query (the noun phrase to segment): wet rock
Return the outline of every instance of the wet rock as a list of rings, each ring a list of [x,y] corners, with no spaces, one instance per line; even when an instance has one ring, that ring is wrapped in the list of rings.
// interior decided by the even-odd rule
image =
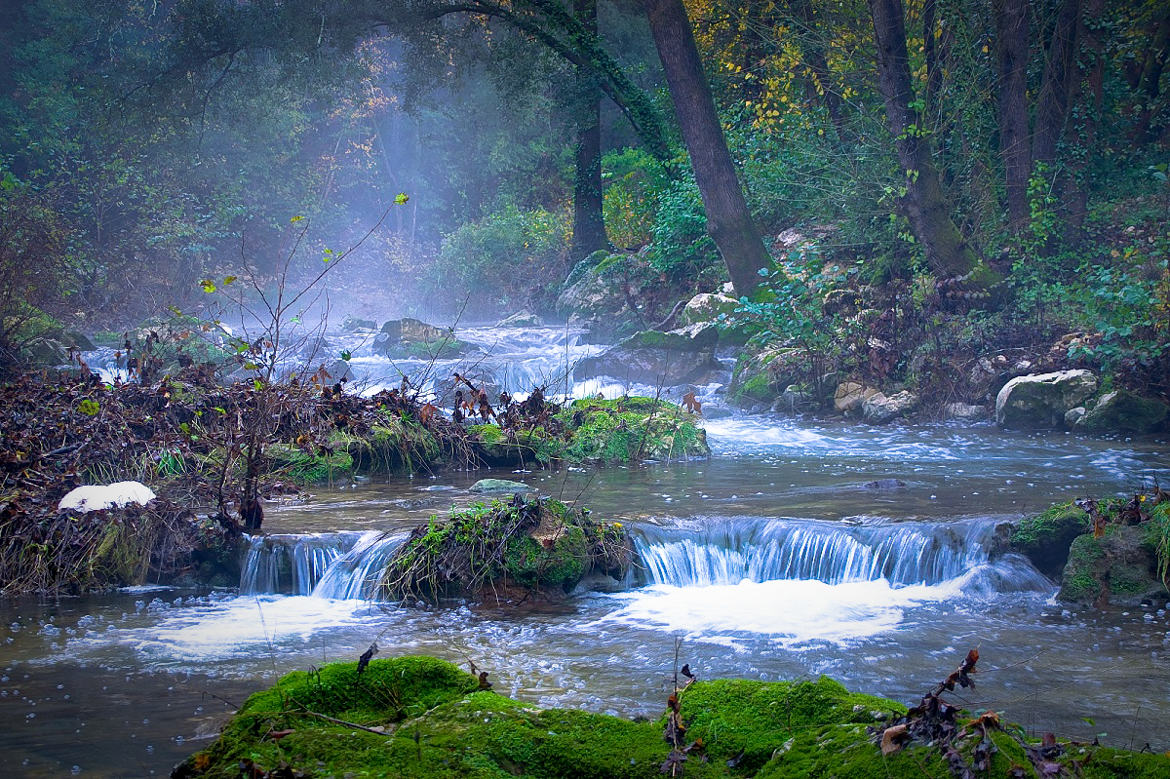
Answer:
[[[595,338],[607,339],[646,326],[639,311],[630,310],[630,304],[646,298],[646,294],[656,282],[657,276],[642,257],[635,255],[596,252],[580,262],[573,270],[556,302],[556,312],[567,318],[570,326],[588,328]]]
[[[1087,531],[1090,526],[1089,513],[1072,502],[1068,502],[1053,507],[1038,515],[1023,519],[1011,529],[1006,550],[1026,556],[1035,567],[1051,579],[1058,580],[1068,560],[1070,546],[1074,539]]]
[[[1135,433],[1148,433],[1160,430],[1170,411],[1170,406],[1161,400],[1142,397],[1125,390],[1119,390],[1103,394],[1093,407],[1074,420],[1074,424],[1080,429],[1096,432],[1104,432],[1113,431]]]
[[[522,311],[515,313],[496,323],[494,327],[499,328],[542,327],[544,324],[543,320],[537,315],[529,311]]]
[[[644,331],[637,333],[599,355],[582,360],[578,365],[578,375],[609,376],[623,380],[653,385],[673,386],[686,383],[700,383],[722,369],[714,356],[719,333],[710,325],[696,325],[668,332]]]
[[[762,401],[770,406],[789,386],[802,384],[807,378],[812,364],[807,352],[799,348],[785,347],[766,349],[755,354],[745,352],[739,356],[728,391],[728,396],[731,401],[741,406],[749,406]]]
[[[451,329],[438,328],[413,318],[386,321],[374,340],[372,348],[375,353],[394,358],[444,359],[461,356],[472,350],[470,345],[458,340]]]
[[[341,326],[342,330],[348,332],[353,332],[359,330],[373,330],[377,328],[376,320],[358,318],[348,314],[344,319]]]
[[[81,332],[74,330],[65,330],[62,335],[61,341],[65,344],[83,352],[88,351],[92,351],[97,348],[91,339]]]
[[[1014,378],[1007,382],[999,392],[996,399],[996,421],[1001,427],[1041,429],[1062,427],[1066,413],[1089,399],[1096,391],[1098,382],[1096,376],[1088,370],[1079,369],[1042,374],[1031,374]]]
[[[833,400],[834,410],[846,416],[856,416],[860,414],[865,401],[879,393],[876,389],[854,381],[840,382],[835,391]]]
[[[885,424],[899,417],[906,416],[918,407],[919,397],[906,389],[891,396],[878,392],[865,399],[862,403],[862,414],[865,421],[870,424]]]
[[[66,346],[56,339],[38,337],[30,340],[22,347],[25,358],[32,366],[41,367],[52,367],[66,363],[68,359]]]
[[[772,411],[783,413],[794,413],[802,411],[810,411],[818,407],[818,403],[815,394],[802,385],[794,384],[786,388],[772,406]]]
[[[863,489],[876,490],[885,490],[898,489],[906,487],[906,483],[898,479],[892,478],[885,478],[868,482],[863,485]]]
[[[1147,543],[1145,529],[1137,526],[1111,524],[1106,527],[1101,539],[1089,534],[1077,536],[1069,548],[1068,561],[1063,572],[1058,600],[1094,605],[1135,606],[1148,599],[1165,599],[1167,591],[1165,584],[1153,576],[1156,566],[1155,553]]]
[[[1083,406],[1078,406],[1067,411],[1064,416],[1064,425],[1068,428],[1073,428],[1080,422],[1087,412],[1087,409]]]
[[[517,481],[498,479],[493,479],[492,478],[479,480],[469,488],[469,492],[476,493],[519,493],[523,494],[533,491],[526,485]]]
[[[980,419],[988,415],[988,411],[984,406],[957,402],[945,404],[943,411],[945,418],[949,419],[968,420],[975,420]]]

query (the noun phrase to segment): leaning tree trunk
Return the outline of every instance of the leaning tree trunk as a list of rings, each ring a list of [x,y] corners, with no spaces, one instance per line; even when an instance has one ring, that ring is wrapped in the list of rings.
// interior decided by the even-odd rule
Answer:
[[[996,41],[999,80],[998,99],[1000,137],[1000,155],[1002,160],[1009,219],[1012,229],[1018,231],[1026,225],[1029,217],[1027,189],[1032,166],[1027,95],[1027,76],[1029,44],[1028,0],[994,0],[993,9],[996,25]]]
[[[601,168],[600,90],[593,74],[579,65],[576,69],[577,93],[577,137],[572,248],[572,258],[574,262],[589,254],[608,247],[608,240],[604,225]],[[591,34],[597,35],[597,0],[574,0],[574,13]]]
[[[644,5],[666,77],[672,102],[692,164],[707,216],[708,230],[727,268],[732,283],[738,295],[749,295],[760,282],[759,270],[770,265],[770,258],[750,214],[728,150],[710,89],[704,74],[688,17],[680,0],[644,0]]]
[[[1048,49],[1042,83],[1036,106],[1036,117],[1033,132],[1032,152],[1033,164],[1042,163],[1050,165],[1056,160],[1057,148],[1067,120],[1071,99],[1077,84],[1077,49],[1081,10],[1080,0],[1063,0]]]
[[[877,47],[878,78],[901,167],[905,172],[906,195],[902,202],[915,237],[922,244],[928,264],[936,274],[946,277],[962,277],[974,270],[979,262],[976,254],[965,242],[952,217],[943,192],[938,172],[932,161],[929,138],[924,131],[923,119],[911,106],[915,98],[911,86],[903,10],[901,0],[869,0]]]

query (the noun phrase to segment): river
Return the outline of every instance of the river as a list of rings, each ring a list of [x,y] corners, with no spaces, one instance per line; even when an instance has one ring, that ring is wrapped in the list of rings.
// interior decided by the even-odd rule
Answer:
[[[1071,610],[1054,601],[1056,586],[1020,557],[991,555],[997,525],[1078,495],[1122,495],[1170,477],[1170,457],[1164,442],[1005,433],[987,424],[872,428],[839,422],[745,414],[724,408],[718,382],[695,389],[704,400],[711,459],[602,469],[458,472],[370,479],[315,489],[301,500],[266,508],[265,535],[251,540],[239,589],[209,591],[151,587],[52,601],[0,601],[0,757],[8,772],[28,776],[134,777],[165,774],[185,755],[207,743],[234,705],[287,671],[356,658],[375,640],[381,656],[421,652],[488,669],[496,691],[543,705],[577,707],[623,715],[660,715],[676,649],[701,678],[732,676],[771,680],[833,676],[854,689],[911,702],[952,671],[972,646],[982,653],[976,689],[951,696],[972,709],[996,709],[1029,729],[1135,747],[1170,748],[1164,722],[1170,714],[1170,603],[1122,611]],[[588,505],[597,516],[626,523],[636,541],[640,565],[631,580],[584,592],[556,605],[457,604],[426,610],[366,599],[369,581],[412,524],[474,499],[469,485],[486,476],[520,480],[544,494]],[[460,361],[391,361],[370,352],[371,334],[330,333],[330,345],[353,351],[354,392],[398,383],[401,370],[422,386],[456,368],[518,393],[538,383],[576,395],[656,392],[609,377],[575,377],[564,367],[602,349],[561,328],[461,328],[459,337],[482,347],[483,355]],[[874,489],[871,481],[896,479],[901,486]],[[684,388],[666,388],[663,396],[677,401]]]

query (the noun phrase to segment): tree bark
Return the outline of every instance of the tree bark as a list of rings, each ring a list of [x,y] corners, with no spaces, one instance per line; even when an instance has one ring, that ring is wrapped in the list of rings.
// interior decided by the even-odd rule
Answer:
[[[1068,211],[1068,240],[1075,244],[1084,238],[1083,229],[1088,210],[1088,188],[1085,180],[1088,160],[1097,142],[1099,125],[1104,99],[1105,44],[1102,26],[1105,12],[1104,0],[1085,0],[1081,34],[1081,89],[1085,103],[1084,119],[1079,136],[1079,143],[1086,152],[1075,156],[1071,165],[1066,202]]]
[[[946,277],[963,277],[976,268],[979,259],[962,237],[952,217],[943,192],[938,172],[932,161],[930,141],[923,128],[922,118],[912,106],[915,101],[911,85],[902,0],[868,0],[875,32],[879,86],[882,93],[900,164],[905,172],[906,194],[902,202],[915,237],[922,244],[927,262],[936,274]]]
[[[1071,99],[1077,83],[1077,42],[1080,23],[1081,5],[1080,0],[1063,0],[1058,15],[1047,52],[1043,80],[1037,101],[1035,122],[1033,132],[1032,155],[1033,164],[1051,165],[1056,159],[1057,148],[1067,120]]]
[[[1029,114],[1027,98],[1027,76],[1029,40],[1028,0],[994,0],[993,11],[995,18],[999,84],[998,95],[999,127],[999,148],[1004,171],[1004,178],[1010,227],[1016,232],[1028,223],[1029,213],[1027,189],[1032,167],[1031,151],[1029,139]]]
[[[681,0],[644,0],[644,5],[666,77],[675,111],[692,164],[707,216],[707,228],[727,268],[731,282],[739,295],[748,295],[760,284],[759,270],[769,266],[771,261],[749,211],[729,153],[710,89],[702,68],[689,20]]]
[[[600,91],[592,73],[579,65],[576,70],[578,108],[577,113],[577,144],[575,158],[574,215],[571,258],[574,262],[589,254],[609,247],[604,223],[601,160]],[[597,0],[574,0],[574,13],[590,33],[597,34]]]

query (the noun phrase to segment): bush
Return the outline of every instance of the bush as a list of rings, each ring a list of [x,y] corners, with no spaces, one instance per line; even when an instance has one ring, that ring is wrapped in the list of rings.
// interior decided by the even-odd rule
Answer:
[[[464,224],[445,237],[431,273],[431,285],[436,293],[458,306],[469,295],[468,312],[488,315],[532,305],[545,309],[565,275],[571,226],[567,213],[554,213],[540,209],[521,211],[512,205],[476,221]]]
[[[605,155],[602,162],[604,190],[603,213],[607,234],[611,243],[616,247],[634,249],[648,244],[654,236],[658,195],[666,188],[668,180],[664,169],[658,161],[642,150],[626,148],[618,152],[611,152]]]

